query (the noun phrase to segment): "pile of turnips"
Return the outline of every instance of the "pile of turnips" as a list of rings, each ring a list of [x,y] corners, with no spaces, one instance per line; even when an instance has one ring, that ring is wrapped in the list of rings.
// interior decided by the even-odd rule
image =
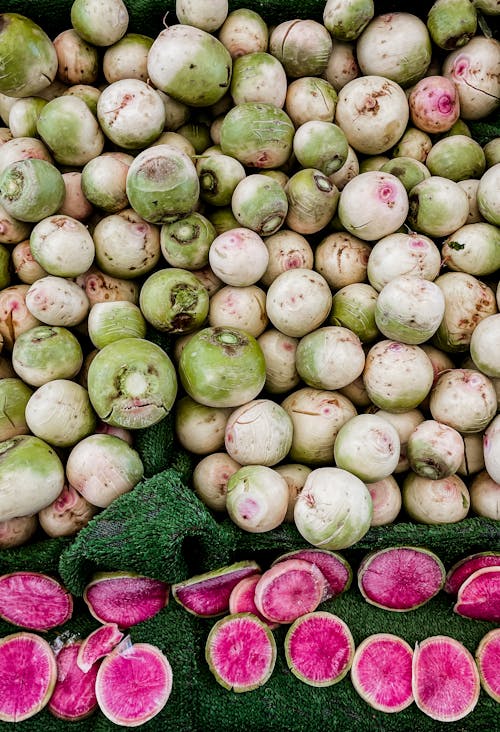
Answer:
[[[375,15],[374,2],[324,3],[323,21],[289,18],[269,28],[257,11],[229,8],[227,2],[177,0],[175,16],[153,38],[129,31],[127,6],[120,0],[76,0],[71,4],[70,27],[54,38],[28,17],[8,12],[1,15],[0,144],[0,368],[0,547],[22,545],[40,528],[50,536],[70,536],[143,478],[143,464],[132,444],[134,433],[174,414],[177,441],[197,458],[192,487],[211,510],[226,514],[246,532],[265,532],[291,520],[310,544],[335,551],[353,545],[371,528],[401,519],[436,524],[460,521],[470,515],[499,519],[500,471],[499,385],[500,381],[500,148],[497,137],[482,146],[471,135],[471,126],[500,107],[500,45],[486,25],[498,14],[497,3],[436,0],[425,19],[404,11]],[[172,339],[171,354],[147,338],[150,327]]]

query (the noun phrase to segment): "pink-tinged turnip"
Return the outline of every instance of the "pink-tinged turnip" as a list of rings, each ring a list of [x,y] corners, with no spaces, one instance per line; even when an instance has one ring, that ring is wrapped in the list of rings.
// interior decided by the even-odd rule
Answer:
[[[403,506],[408,516],[419,524],[434,525],[456,523],[466,518],[469,512],[470,504],[470,496],[465,482],[456,474],[440,479],[434,479],[420,476],[410,470],[404,479],[402,487]]]
[[[378,171],[368,171],[360,174],[347,183],[341,192],[338,207],[338,216],[345,229],[360,239],[371,241],[379,239],[395,232],[401,227],[407,217],[409,204],[408,197],[405,187],[397,177],[391,174]],[[364,201],[362,214],[359,210],[359,200]]]
[[[224,452],[213,452],[201,459],[194,468],[192,480],[195,492],[205,505],[214,511],[223,512],[226,510],[226,503],[227,485],[229,478],[242,466]]]
[[[442,74],[451,80],[457,87],[460,105],[460,115],[466,121],[480,119],[489,115],[500,105],[500,45],[497,39],[480,35],[476,35],[465,45],[449,53],[444,60],[442,68]]]

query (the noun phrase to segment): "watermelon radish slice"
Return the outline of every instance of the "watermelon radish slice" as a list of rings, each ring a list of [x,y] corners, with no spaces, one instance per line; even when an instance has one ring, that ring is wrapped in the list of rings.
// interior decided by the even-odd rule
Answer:
[[[500,628],[495,628],[487,633],[481,640],[476,650],[475,655],[480,677],[481,685],[488,695],[492,697],[495,701],[500,702]]]
[[[309,685],[319,687],[330,686],[341,680],[347,673],[351,666],[354,654],[354,641],[351,633],[346,623],[334,614],[324,611],[315,611],[302,616],[295,620],[288,630],[285,639],[285,654],[288,665],[292,673],[299,679]]]
[[[0,638],[0,721],[13,722],[19,722],[28,719],[40,711],[48,703],[55,686],[57,677],[57,668],[55,655],[47,641],[39,636],[28,632],[20,632]]]
[[[443,590],[449,594],[457,595],[460,587],[469,576],[479,569],[490,566],[500,566],[500,552],[486,552],[475,553],[464,558],[455,563],[449,570],[447,574]]]
[[[351,669],[351,680],[354,687],[360,696],[368,705],[377,710],[388,713],[400,712],[413,702],[412,681],[412,664],[413,650],[407,642],[398,636],[388,633],[377,633],[367,637],[356,648]]]
[[[97,673],[97,667],[92,668],[88,673],[84,673],[77,665],[77,658],[82,642],[74,642],[63,646],[56,655],[57,669],[57,681],[48,705],[49,711],[55,716],[63,720],[72,721],[83,719],[91,715],[97,707],[97,700],[95,692],[95,685]]]
[[[172,595],[188,612],[201,617],[213,617],[229,612],[229,599],[231,592],[241,579],[261,572],[260,567],[255,561],[245,560],[209,572],[194,576],[184,581],[172,585]]]
[[[448,636],[439,635],[429,637],[416,645],[413,656],[412,673],[412,685],[414,698],[418,708],[432,719],[442,722],[452,722],[461,719],[473,711],[479,698],[480,688],[479,673],[472,654],[458,641]]]
[[[116,623],[106,623],[95,630],[81,642],[76,659],[76,663],[79,669],[85,673],[89,671],[96,662],[96,661],[110,653],[119,643],[123,639],[124,635],[120,630]]]
[[[270,628],[256,616],[250,613],[239,613],[225,616],[216,622],[211,629],[206,642],[205,655],[209,667],[215,678],[224,688],[238,692],[251,691],[263,685],[269,678],[273,671],[276,659],[276,644]]]
[[[163,709],[169,698],[171,692],[173,679],[171,666],[166,656],[157,647],[147,643],[132,643],[121,650],[117,649],[104,658],[98,669],[95,689],[99,707],[104,715],[113,723],[128,727],[140,726],[154,717]]]
[[[71,595],[56,579],[41,573],[25,571],[20,571],[0,576],[0,617],[12,624],[32,630],[45,631],[63,624],[71,617],[73,610],[73,600]]]
[[[244,578],[238,582],[232,590],[229,599],[229,613],[234,614],[248,612],[255,614],[261,620],[267,624],[272,629],[277,627],[278,623],[273,623],[260,614],[256,606],[254,597],[255,593],[255,587],[262,574],[256,574]]]
[[[256,586],[254,598],[256,606],[260,613],[271,622],[280,623],[291,623],[301,616],[316,610],[323,598],[325,579],[321,571],[315,564],[299,559],[289,559],[275,564],[263,573]]]
[[[306,548],[289,552],[278,557],[273,563],[273,565],[282,561],[293,558],[308,561],[316,565],[322,572],[326,580],[323,601],[339,595],[350,587],[353,575],[351,566],[344,557],[337,553],[330,550],[314,548]]]
[[[169,585],[162,581],[150,578],[131,572],[111,572],[109,573],[97,573],[89,584],[85,587],[83,597],[93,617],[102,623],[115,623],[121,628],[128,628],[154,616],[167,605],[169,593]]]
[[[473,573],[460,587],[458,592],[457,601],[453,609],[458,614],[466,617],[500,623],[500,566],[492,566],[480,569]]]
[[[443,564],[437,556],[427,549],[401,546],[388,548],[372,552],[363,559],[358,570],[358,584],[363,597],[371,604],[389,610],[399,612],[408,611],[419,607],[427,602],[440,591],[444,584],[446,572]]]

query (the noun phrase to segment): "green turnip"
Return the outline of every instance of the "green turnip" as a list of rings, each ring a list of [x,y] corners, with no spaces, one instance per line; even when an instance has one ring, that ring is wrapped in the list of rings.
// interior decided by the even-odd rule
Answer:
[[[375,340],[380,333],[375,320],[378,293],[372,286],[366,283],[360,282],[350,284],[337,290],[333,296],[332,307],[328,320],[331,325],[342,326],[348,329],[360,339],[361,343],[369,343]]]
[[[461,271],[477,277],[494,274],[500,267],[500,231],[497,226],[484,222],[468,223],[458,229],[445,239],[441,248],[443,262],[449,270]]]
[[[29,433],[29,429],[26,421],[25,412],[26,406],[33,392],[33,390],[20,378],[12,377],[4,377],[0,379],[0,402],[1,406],[0,417],[0,440],[3,441],[15,436]]]
[[[128,301],[112,301],[110,302],[95,303],[89,310],[87,322],[88,335],[93,345],[99,349],[112,342],[121,338],[135,337],[140,338],[146,338],[146,320],[138,306]]]
[[[416,231],[431,237],[443,237],[447,236],[465,224],[469,213],[469,204],[467,195],[456,182],[440,176],[431,175],[416,185],[409,193],[409,201],[408,224]]]
[[[361,374],[364,368],[365,356],[361,342],[357,335],[347,328],[339,325],[321,327],[303,336],[300,340],[296,350],[296,369],[302,379],[307,385],[318,389],[331,390],[339,389],[349,384]]]
[[[348,0],[347,2],[336,0],[327,0],[323,12],[323,22],[325,26],[335,40],[346,41],[356,40],[373,17],[375,13],[375,9],[373,0]]]
[[[486,170],[480,179],[477,191],[477,202],[480,214],[488,222],[496,226],[500,225],[500,197],[498,194],[498,188],[500,177],[500,163],[497,163]]]
[[[248,175],[236,184],[231,200],[231,205],[234,215],[240,226],[253,230],[262,236],[269,236],[277,232],[284,223],[288,210],[288,201],[287,196],[281,185],[275,180],[269,177],[258,173]]]
[[[321,76],[325,69],[333,46],[332,39],[327,29],[319,22],[309,19],[294,19],[281,22],[272,28],[269,37],[269,52],[281,61],[288,76],[294,78],[308,76]]]
[[[480,144],[467,135],[457,134],[446,136],[435,142],[426,159],[426,165],[431,175],[443,177],[456,182],[460,180],[480,178],[485,170],[485,158],[483,150]]]
[[[316,168],[302,168],[293,174],[289,179],[285,187],[285,191],[288,199],[288,212],[284,223],[287,227],[301,234],[313,234],[320,231],[331,221],[337,210],[339,199],[339,192],[337,188],[326,175]]]
[[[372,483],[383,479],[392,474],[399,462],[400,450],[399,434],[392,424],[379,415],[366,413],[354,416],[341,427],[335,439],[334,450],[335,465],[355,475],[366,483]]]
[[[37,122],[40,112],[48,101],[41,97],[31,96],[30,97],[22,98],[15,101],[10,110],[9,117],[9,125],[11,137],[15,138],[24,137],[37,137]]]
[[[242,55],[233,61],[232,74],[230,88],[230,92],[235,104],[247,102],[256,102],[271,103],[280,108],[284,106],[287,93],[287,76],[282,64],[276,57],[265,51]]]
[[[83,350],[76,336],[68,328],[43,325],[39,325],[19,335],[14,343],[12,351],[12,365],[17,374],[28,384],[37,387],[55,379],[72,379],[78,374],[83,362]]]
[[[83,168],[81,172],[81,189],[84,196],[89,202],[107,213],[116,213],[124,209],[129,205],[126,193],[126,179],[130,165],[133,160],[132,156],[117,155],[112,153],[103,153],[90,160]]]
[[[72,166],[82,166],[101,153],[104,146],[104,137],[97,120],[85,102],[75,95],[64,95],[53,99],[44,106],[39,115],[37,125],[37,132],[50,150],[58,164]]]
[[[71,25],[83,39],[97,46],[109,46],[118,41],[126,32],[129,20],[128,10],[123,0],[104,0],[74,0],[71,7]]]
[[[18,98],[35,95],[48,87],[54,79],[56,75],[58,64],[56,51],[51,40],[44,30],[31,19],[18,13],[7,13],[1,14],[0,43],[1,52],[0,73],[0,93]]]
[[[470,41],[477,31],[477,13],[474,4],[468,0],[435,0],[430,7],[427,17],[427,26],[433,42],[441,49],[452,50],[463,46]]]
[[[218,154],[216,155],[204,155],[198,158],[196,162],[196,169],[199,177],[200,187],[200,196],[202,200],[215,206],[226,206],[231,203],[232,194],[238,183],[243,180],[246,174],[243,165],[237,160],[229,155]]]

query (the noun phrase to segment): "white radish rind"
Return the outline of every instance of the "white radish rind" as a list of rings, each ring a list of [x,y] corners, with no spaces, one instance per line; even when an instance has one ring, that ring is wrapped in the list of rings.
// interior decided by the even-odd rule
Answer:
[[[212,617],[226,613],[229,609],[229,597],[234,586],[243,578],[261,572],[258,564],[251,560],[246,560],[198,575],[172,585],[172,595],[176,601],[192,614],[203,617]]]
[[[48,702],[56,684],[57,674],[56,660],[53,652],[47,641],[39,636],[28,632],[21,632],[6,636],[0,639],[0,676],[2,680],[2,693],[0,697],[0,721],[11,722],[18,722],[28,719],[40,711]]]
[[[330,686],[341,680],[347,673],[351,666],[354,654],[354,641],[349,628],[346,623],[334,614],[324,611],[315,611],[302,616],[296,619],[287,632],[285,639],[285,653],[288,665],[292,673],[299,679],[309,685],[319,687]]]
[[[463,718],[472,712],[478,701],[480,690],[480,682],[478,670],[471,654],[460,642],[448,636],[436,635],[425,639],[416,645],[413,656],[412,673],[412,685],[415,702],[418,708],[432,719],[441,722],[453,722]]]
[[[443,588],[446,593],[456,595],[466,579],[479,569],[490,566],[500,566],[500,552],[485,551],[472,554],[459,560],[451,566],[447,573],[445,584]]]
[[[353,574],[352,569],[349,563],[344,557],[337,553],[326,549],[312,548],[306,548],[304,549],[294,550],[280,556],[274,560],[273,565],[286,560],[293,559],[298,559],[310,562],[318,567],[326,579],[323,599],[325,600],[339,595],[349,589],[352,581]]]
[[[478,620],[500,623],[500,566],[491,566],[478,569],[463,582],[458,591],[457,601],[453,609],[458,615]]]
[[[500,628],[494,628],[483,636],[476,650],[475,657],[479,672],[481,685],[485,692],[497,702],[500,702]]]
[[[325,578],[322,572],[315,564],[299,559],[289,559],[275,565],[265,571],[256,586],[254,595],[255,603],[260,613],[272,622],[283,623],[291,623],[301,616],[314,611],[322,601],[324,596]]]
[[[112,572],[108,573],[97,573],[85,588],[83,598],[88,607],[91,614],[101,623],[115,623],[121,628],[128,628],[154,616],[162,610],[168,603],[169,591],[169,585],[162,581],[146,577],[130,572]]]
[[[78,667],[82,672],[86,673],[95,665],[96,661],[108,654],[117,646],[124,636],[116,623],[105,623],[94,631],[81,642],[76,659],[76,663]]]
[[[70,619],[73,611],[73,600],[71,595],[57,580],[42,573],[22,571],[3,575],[0,579],[0,617],[8,622],[18,626],[38,631],[45,631],[63,624]]]
[[[276,660],[276,644],[270,628],[256,616],[250,613],[238,613],[226,616],[215,623],[208,636],[205,651],[205,657],[210,669],[218,683],[225,688],[239,693],[253,690],[263,685],[271,676]]]
[[[54,716],[67,721],[74,721],[86,718],[92,714],[97,707],[97,700],[95,692],[95,682],[97,674],[97,667],[92,668],[88,673],[82,671],[77,664],[77,657],[82,642],[65,644],[56,655],[57,671],[57,682],[48,704],[48,709]]]
[[[351,680],[355,689],[362,699],[373,708],[383,712],[390,713],[400,712],[413,702],[412,683],[412,664],[413,650],[407,642],[398,636],[388,633],[377,633],[367,637],[356,647],[351,669]]]
[[[114,652],[106,657],[99,667],[95,687],[98,704],[103,714],[113,723],[127,727],[134,727],[142,725],[154,717],[163,709],[169,698],[172,688],[173,675],[171,666],[166,656],[156,647],[147,643],[135,643],[121,652]]]
[[[358,585],[361,593],[368,603],[395,612],[403,612],[415,609],[426,603],[442,589],[445,581],[446,571],[440,559],[432,552],[423,548],[407,546],[396,546],[372,552],[364,557],[358,569]]]

